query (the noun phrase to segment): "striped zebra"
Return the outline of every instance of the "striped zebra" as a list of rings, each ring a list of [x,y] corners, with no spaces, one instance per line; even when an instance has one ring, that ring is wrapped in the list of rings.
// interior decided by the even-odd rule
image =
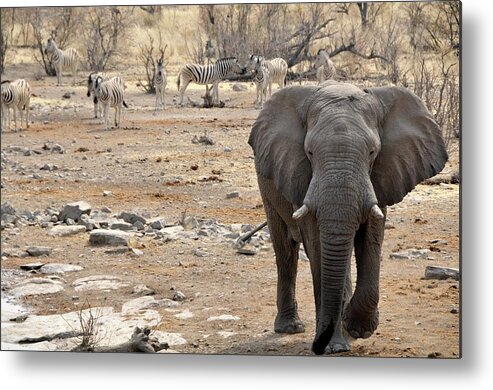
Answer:
[[[95,94],[97,99],[103,106],[105,118],[105,130],[109,130],[110,124],[109,115],[110,107],[115,108],[115,126],[120,128],[121,122],[121,110],[122,104],[126,109],[128,106],[124,99],[125,87],[123,79],[119,76],[113,77],[108,80],[104,80],[102,76],[97,76],[95,83]]]
[[[7,80],[2,82],[1,87],[1,101],[2,123],[2,130],[6,127],[10,128],[10,108],[12,108],[14,115],[15,129],[17,129],[17,119],[16,110],[20,112],[21,129],[22,125],[23,111],[26,110],[26,128],[29,128],[29,117],[31,88],[28,82],[23,79],[18,79],[12,82]]]
[[[265,60],[265,64],[269,72],[270,77],[269,80],[269,98],[272,94],[272,83],[277,83],[280,89],[286,86],[286,78],[288,66],[285,60],[281,58],[275,58],[271,60]],[[254,68],[256,60],[259,56],[251,54],[248,64],[248,66],[251,70]]]
[[[263,108],[264,101],[266,100],[267,91],[269,84],[270,76],[269,71],[265,63],[264,57],[256,57],[254,67],[252,71],[253,76],[253,80],[256,86],[256,101],[255,108],[259,109]]]
[[[102,72],[94,72],[89,75],[87,85],[87,98],[93,96],[94,110],[94,118],[102,118],[102,108],[97,98],[95,90],[95,85],[97,77],[101,77],[102,81],[105,81],[109,79],[109,76]]]
[[[156,92],[156,100],[155,109],[157,112],[158,106],[162,108],[166,109],[165,94],[165,90],[167,83],[167,77],[166,73],[164,69],[164,61],[162,57],[157,61],[155,77],[154,80],[154,85]]]
[[[189,83],[194,82],[198,84],[213,84],[213,103],[219,103],[219,99],[218,86],[220,81],[224,79],[229,73],[233,72],[239,74],[245,74],[245,69],[239,65],[236,57],[228,57],[217,60],[215,64],[208,65],[188,64],[185,65],[181,68],[177,78],[177,86],[180,93],[180,98],[179,105],[182,105],[184,93]]]
[[[73,83],[76,84],[77,71],[79,59],[79,54],[77,50],[73,48],[69,48],[65,50],[62,50],[58,48],[54,39],[50,37],[48,40],[47,45],[45,49],[45,54],[51,54],[52,58],[52,62],[55,68],[56,73],[57,77],[57,86],[62,85],[62,71],[65,69],[70,69],[72,73],[73,77]]]
[[[336,70],[334,65],[331,60],[329,55],[325,49],[320,49],[317,54],[315,62],[315,66],[317,69],[317,79],[319,84],[326,80],[334,79],[336,74]]]

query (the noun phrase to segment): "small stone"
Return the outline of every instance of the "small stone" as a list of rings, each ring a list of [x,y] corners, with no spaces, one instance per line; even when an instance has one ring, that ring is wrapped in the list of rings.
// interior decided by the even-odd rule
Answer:
[[[104,206],[101,208],[101,212],[106,213],[110,213],[112,212],[111,209],[105,206]]]
[[[454,309],[451,309],[450,313],[453,314],[458,314],[459,312],[460,311],[456,308],[452,308]]]
[[[236,92],[246,91],[249,88],[245,85],[237,82],[232,86],[232,90]]]
[[[42,274],[62,274],[68,272],[76,272],[80,271],[84,268],[83,267],[76,265],[60,263],[50,263],[43,265],[40,270]]]
[[[433,266],[427,266],[425,270],[425,279],[434,279],[439,280],[452,279],[458,281],[460,278],[460,273],[459,269],[453,268]]]
[[[155,219],[157,220],[150,221],[150,224],[151,228],[158,230],[160,230],[166,227],[166,222],[165,220],[160,218],[161,219]]]
[[[20,266],[20,269],[28,271],[35,270],[39,270],[44,264],[45,263],[38,262],[37,263],[33,263],[25,264]]]
[[[115,230],[129,231],[133,229],[133,225],[129,223],[125,222],[114,222],[110,224],[110,229]]]
[[[248,255],[254,255],[258,253],[258,249],[256,248],[252,245],[248,243],[237,249],[237,252],[241,254]]]
[[[173,301],[182,302],[186,299],[185,293],[184,295],[181,291],[176,291],[173,296]]]
[[[17,323],[21,323],[25,321],[29,316],[28,315],[24,313],[24,314],[19,315],[14,318],[11,318],[10,321],[17,322]]]
[[[107,197],[112,195],[112,192],[110,191],[103,191],[103,196]]]
[[[232,152],[232,149],[229,147],[225,147],[224,150],[224,152],[228,153]]]
[[[125,246],[126,247],[122,247],[112,248],[104,251],[104,253],[109,254],[124,254],[128,253],[131,249],[130,248]]]
[[[134,227],[138,230],[144,230],[145,226],[144,223],[139,220],[133,223],[133,227]]]
[[[226,314],[224,315],[216,316],[212,316],[207,319],[208,322],[213,321],[236,321],[240,319],[240,317],[231,315],[226,315]]]
[[[129,240],[131,236],[130,234],[122,231],[116,230],[94,229],[96,230],[91,231],[89,239],[90,244],[95,245],[125,246],[128,246]]]
[[[200,249],[195,249],[191,251],[195,256],[200,257],[205,257],[209,256],[209,253]]]
[[[236,191],[226,194],[226,199],[239,198],[240,196],[240,195],[239,191]]]
[[[175,314],[175,317],[179,319],[184,320],[191,318],[195,316],[192,312],[189,311],[189,309],[185,309],[184,311],[178,314]]]
[[[61,221],[66,221],[68,218],[77,221],[80,219],[81,215],[85,214],[90,215],[91,211],[91,206],[87,202],[83,201],[76,202],[67,204],[57,218]]]
[[[141,250],[136,248],[131,248],[131,251],[133,255],[137,256],[141,256],[145,253]]]
[[[76,223],[73,219],[69,218],[66,218],[65,222],[68,226],[72,226],[76,224]]]
[[[32,256],[48,256],[51,254],[52,250],[52,248],[48,247],[41,247],[31,246],[26,249],[26,252],[30,254]]]
[[[57,236],[62,237],[66,236],[73,235],[86,231],[86,227],[78,225],[70,226],[66,226],[58,225],[49,230],[48,235],[53,236]]]
[[[143,284],[141,284],[134,286],[134,288],[132,290],[132,294],[135,295],[142,296],[146,296],[155,295],[155,291],[152,289]]]
[[[71,97],[72,96],[70,92],[67,92],[63,94],[62,97],[62,98],[66,99],[70,99]]]
[[[146,219],[142,216],[136,213],[130,212],[123,212],[118,215],[118,219],[122,219],[126,222],[133,224],[138,221],[139,221],[143,224],[147,223]]]

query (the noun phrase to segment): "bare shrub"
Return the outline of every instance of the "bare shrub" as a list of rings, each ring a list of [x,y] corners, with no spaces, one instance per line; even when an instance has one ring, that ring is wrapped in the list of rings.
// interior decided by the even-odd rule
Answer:
[[[86,9],[87,25],[84,31],[86,42],[87,61],[90,69],[94,71],[103,71],[107,66],[109,62],[118,52],[120,41],[123,41],[128,32],[131,22],[132,8],[128,7],[93,7]]]
[[[2,8],[0,11],[1,20],[2,20],[1,26],[0,37],[0,73],[3,74],[5,67],[5,61],[7,52],[12,42],[12,31],[14,27],[14,9],[10,9]]]
[[[67,7],[50,9],[46,8],[33,7],[30,11],[29,15],[30,17],[29,21],[32,28],[34,40],[40,56],[35,55],[35,58],[38,63],[42,64],[47,75],[52,76],[57,75],[51,60],[51,56],[45,54],[44,49],[46,42],[49,37],[53,38],[60,48],[64,49],[76,38],[82,19],[80,14],[80,10],[74,7]]]
[[[93,310],[90,305],[86,302],[86,309],[81,308],[77,314],[79,319],[80,333],[78,346],[73,351],[77,351],[94,352],[95,349],[105,337],[102,333],[98,322],[103,316],[101,309]]]

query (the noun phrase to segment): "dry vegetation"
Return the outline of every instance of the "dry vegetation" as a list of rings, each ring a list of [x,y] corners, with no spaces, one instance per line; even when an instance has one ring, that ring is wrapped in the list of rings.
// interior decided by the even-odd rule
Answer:
[[[410,88],[423,99],[436,116],[448,139],[459,136],[459,2],[404,2],[395,3],[233,4],[228,5],[111,7],[2,9],[2,41],[1,60],[2,70],[14,63],[21,48],[30,48],[28,61],[33,59],[43,65],[46,74],[54,75],[53,66],[42,50],[48,36],[53,36],[61,48],[73,46],[83,53],[84,70],[123,70],[138,64],[144,91],[152,92],[153,65],[160,49],[168,45],[168,67],[173,69],[188,61],[205,63],[212,53],[219,57],[235,55],[245,62],[250,53],[260,53],[268,58],[282,57],[288,61],[291,79],[314,79],[313,63],[316,52],[322,47],[327,49],[336,65],[340,79],[370,85],[395,84]]]

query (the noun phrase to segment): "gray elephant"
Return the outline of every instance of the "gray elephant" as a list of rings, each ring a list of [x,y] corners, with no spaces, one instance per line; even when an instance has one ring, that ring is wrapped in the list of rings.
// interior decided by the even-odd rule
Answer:
[[[253,126],[249,142],[254,151],[259,186],[275,252],[278,275],[277,296],[277,314],[274,326],[276,333],[296,333],[304,331],[304,326],[298,315],[295,288],[299,245],[302,242],[310,260],[316,308],[316,332],[311,350],[316,354],[350,351],[350,345],[343,332],[343,328],[354,338],[369,338],[378,326],[379,280],[380,260],[387,206],[400,202],[417,184],[441,171],[448,157],[440,129],[421,100],[405,88],[385,87],[362,89],[349,84],[328,81],[318,86],[292,86],[279,91],[266,104]],[[356,256],[357,278],[354,294],[351,286],[350,263],[353,248]]]

